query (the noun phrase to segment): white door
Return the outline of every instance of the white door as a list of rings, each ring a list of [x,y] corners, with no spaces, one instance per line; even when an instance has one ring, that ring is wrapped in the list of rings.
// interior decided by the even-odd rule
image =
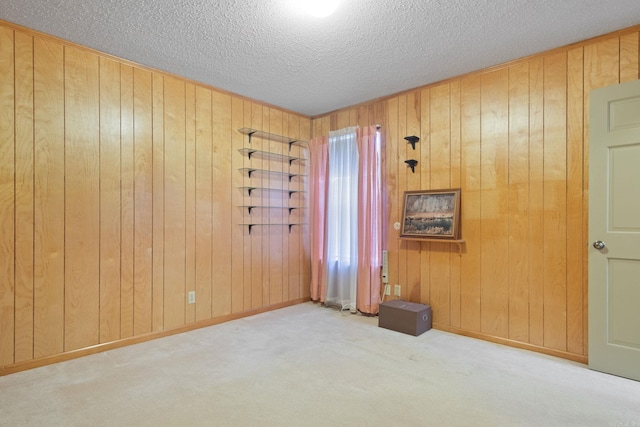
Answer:
[[[589,368],[640,381],[640,80],[591,91],[590,105],[589,234],[591,243],[589,251]]]

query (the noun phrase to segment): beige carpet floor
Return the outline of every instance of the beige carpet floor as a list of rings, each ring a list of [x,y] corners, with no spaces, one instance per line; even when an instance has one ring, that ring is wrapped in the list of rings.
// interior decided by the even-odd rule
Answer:
[[[425,426],[599,426],[622,427],[640,426],[640,383],[593,371],[578,363],[434,330],[415,337],[377,327],[377,318],[346,314],[311,303],[307,303],[231,322],[28,371],[0,377],[0,426]]]

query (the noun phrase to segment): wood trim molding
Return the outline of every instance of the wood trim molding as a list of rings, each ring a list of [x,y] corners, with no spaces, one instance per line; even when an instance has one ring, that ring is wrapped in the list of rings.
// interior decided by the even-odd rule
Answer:
[[[310,298],[300,298],[295,300],[285,302],[258,309],[237,313],[230,314],[189,324],[181,327],[146,334],[133,337],[100,344],[89,347],[63,353],[0,367],[0,377],[23,371],[79,358],[85,356],[123,347],[194,330],[271,311],[303,303],[310,301]]]
[[[473,332],[451,326],[433,323],[432,327],[435,329],[460,335],[491,342],[507,346],[531,351],[557,357],[584,364],[588,364],[588,356],[580,355],[558,350],[548,348],[536,345],[524,343],[504,338],[497,337],[477,332]]]

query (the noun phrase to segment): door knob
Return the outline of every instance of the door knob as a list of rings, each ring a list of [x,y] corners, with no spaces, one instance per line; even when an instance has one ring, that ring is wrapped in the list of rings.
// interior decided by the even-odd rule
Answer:
[[[599,250],[606,248],[605,247],[605,243],[602,241],[598,240],[593,243],[593,247]]]

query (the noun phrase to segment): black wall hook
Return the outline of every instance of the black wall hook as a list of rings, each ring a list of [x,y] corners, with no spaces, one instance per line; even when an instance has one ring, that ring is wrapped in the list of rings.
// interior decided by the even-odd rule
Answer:
[[[411,145],[414,150],[415,150],[415,144],[421,139],[417,136],[406,136],[404,139],[408,141]]]
[[[405,163],[407,163],[411,169],[414,174],[415,172],[415,167],[418,163],[418,161],[413,159],[408,159],[410,160],[405,160]]]

